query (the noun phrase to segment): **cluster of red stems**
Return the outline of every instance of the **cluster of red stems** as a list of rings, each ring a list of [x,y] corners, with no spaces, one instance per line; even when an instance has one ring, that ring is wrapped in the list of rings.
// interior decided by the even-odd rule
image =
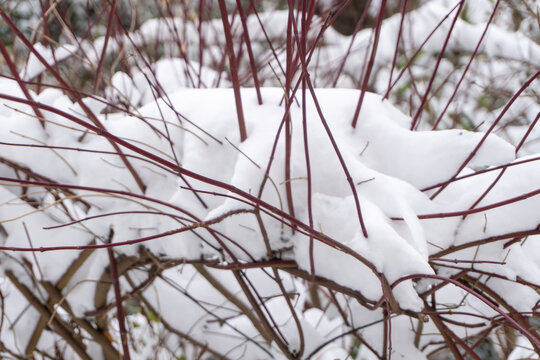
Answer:
[[[221,234],[214,231],[211,226],[238,213],[234,211],[204,222],[189,214],[191,223],[173,231],[128,241],[111,241],[114,235],[111,230],[109,242],[94,242],[84,246],[0,248],[3,257],[18,252],[78,251],[79,256],[55,284],[36,276],[33,281],[46,291],[45,299],[18,279],[12,272],[6,271],[5,276],[41,315],[25,351],[25,356],[61,356],[61,350],[56,354],[38,354],[37,345],[45,329],[53,330],[81,359],[90,359],[82,334],[100,345],[106,359],[130,358],[130,335],[125,306],[128,301],[135,301],[145,316],[159,313],[141,293],[167,269],[191,263],[209,283],[252,321],[264,341],[275,343],[288,358],[311,358],[315,353],[305,354],[302,340],[298,350],[292,351],[264,306],[264,302],[245,274],[246,269],[267,269],[281,288],[285,299],[291,298],[281,282],[282,273],[289,273],[305,282],[311,292],[308,306],[326,309],[336,307],[346,326],[351,322],[347,308],[340,305],[337,296],[359,303],[369,309],[384,309],[383,349],[379,351],[366,342],[356,327],[331,339],[349,336],[382,359],[391,358],[392,340],[389,336],[392,316],[404,314],[417,319],[415,344],[419,347],[424,321],[432,321],[442,336],[441,342],[422,345],[421,350],[434,359],[442,351],[452,354],[455,359],[480,359],[474,348],[494,336],[498,337],[505,356],[513,350],[519,333],[528,338],[537,354],[540,354],[540,336],[530,323],[531,317],[539,313],[520,313],[484,283],[479,277],[505,277],[475,269],[477,261],[449,260],[443,257],[458,251],[502,240],[508,246],[540,231],[536,229],[491,237],[444,249],[430,256],[429,262],[435,270],[449,268],[459,270],[451,277],[417,274],[389,283],[372,263],[340,242],[318,231],[313,224],[309,148],[305,148],[308,197],[308,223],[301,222],[294,213],[294,195],[291,183],[291,153],[290,110],[295,98],[301,98],[300,105],[312,97],[355,200],[358,221],[364,235],[368,236],[354,182],[317,101],[309,66],[324,33],[355,0],[341,1],[329,11],[320,13],[318,1],[290,0],[286,2],[289,13],[286,33],[281,42],[267,38],[269,52],[280,68],[274,73],[282,84],[284,93],[283,120],[274,145],[274,151],[281,136],[285,138],[285,175],[287,212],[261,200],[264,182],[256,194],[248,193],[228,184],[203,176],[108,132],[93,111],[83,102],[83,98],[103,96],[110,72],[108,67],[113,61],[129,73],[125,52],[107,53],[108,43],[114,41],[132,49],[140,64],[150,70],[158,54],[151,51],[152,44],[136,45],[122,21],[117,0],[100,0],[101,12],[88,23],[88,31],[83,37],[71,36],[76,41],[92,40],[94,26],[106,24],[105,43],[98,61],[91,70],[91,80],[82,87],[66,75],[65,64],[71,57],[50,64],[35,48],[37,41],[54,50],[57,45],[50,34],[50,26],[59,26],[65,34],[73,34],[67,12],[56,2],[41,0],[41,22],[30,38],[20,30],[7,9],[0,7],[0,16],[13,37],[13,43],[23,47],[44,65],[46,71],[29,81],[21,78],[15,47],[0,43],[5,72],[0,76],[17,81],[25,97],[17,97],[0,92],[0,98],[30,106],[42,127],[47,128],[45,111],[59,115],[107,139],[138,185],[138,191],[131,192],[58,182],[0,155],[0,163],[15,170],[19,178],[0,178],[2,183],[21,187],[23,196],[32,187],[44,188],[57,198],[67,197],[88,209],[90,205],[76,193],[81,190],[111,195],[118,195],[168,207],[171,212],[165,215],[185,219],[189,210],[145,196],[145,184],[131,163],[132,159],[143,160],[185,180],[188,188],[196,194],[201,192],[189,186],[189,180],[194,179],[213,186],[217,196],[227,196],[242,202],[258,219],[264,213],[281,222],[292,231],[302,233],[309,237],[311,253],[315,242],[320,242],[351,255],[368,267],[380,278],[383,295],[377,302],[367,299],[359,292],[318,276],[312,271],[300,270],[294,261],[286,260],[268,247],[268,260],[238,261]],[[180,7],[172,7],[173,2],[155,0],[155,8],[160,18],[180,16],[200,29],[212,12],[219,12],[225,37],[222,59],[207,60],[214,55],[205,52],[208,42],[203,32],[199,32],[199,64],[212,64],[217,71],[226,73],[234,91],[240,137],[243,142],[247,137],[240,87],[249,86],[256,88],[259,104],[264,103],[259,89],[268,80],[258,76],[271,59],[255,59],[246,21],[248,16],[258,16],[259,6],[256,1],[237,1],[234,7],[222,0],[217,0],[218,10],[211,1],[199,0],[197,9],[189,8],[188,2],[180,2]],[[221,244],[222,259],[174,259],[162,257],[142,249],[138,256],[123,256],[116,253],[119,248],[201,228],[205,229]],[[110,267],[104,270],[100,284],[96,287],[95,311],[88,311],[85,318],[75,316],[63,291],[74,274],[94,251],[107,251]],[[448,317],[458,311],[437,306],[436,293],[445,286],[456,286],[490,306],[499,315],[492,317],[464,314],[480,318],[478,323],[461,323]],[[355,127],[374,69],[381,27],[385,16],[386,1],[382,0],[372,21],[371,49],[365,55],[364,67],[358,70],[359,99],[350,126]],[[393,297],[392,290],[400,281],[434,278],[438,285],[419,295],[426,306],[421,313],[404,311]],[[417,95],[420,102],[412,116],[412,130],[417,129],[455,23],[465,3],[461,0],[442,22],[450,21],[451,25],[425,92]],[[33,99],[31,91],[37,92],[48,87],[60,89],[85,112],[85,120]],[[451,183],[465,178],[459,176],[513,103],[538,76],[537,71],[510,99],[483,139],[463,163],[455,175],[445,182],[424,190],[434,190],[434,198]],[[420,219],[462,217],[538,195],[540,191],[531,192],[487,207],[476,207],[493,186],[470,208],[459,212],[419,215]],[[159,319],[166,330],[198,349],[200,357],[228,358],[198,340],[177,330],[164,319]],[[249,304],[245,303],[213,277],[208,268],[232,272]],[[148,272],[147,280],[128,291],[122,291],[119,280],[123,278],[132,285],[131,272],[143,268]],[[398,74],[390,78],[385,96],[389,96],[395,84],[408,70],[416,54],[412,54]],[[176,32],[172,44],[181,58],[189,64],[183,39]],[[115,345],[110,333],[110,318],[116,316],[121,347]],[[471,328],[471,338],[461,338],[450,329],[449,324]],[[108,102],[108,109],[135,116],[128,105]],[[432,125],[435,130],[460,87],[460,81],[447,105]],[[521,164],[515,163],[466,175],[470,177],[488,171],[503,170],[492,185],[496,183],[507,167]],[[349,51],[335,68],[334,86],[342,71]],[[356,35],[367,17],[371,1],[367,4],[355,30]],[[287,300],[302,339],[302,329],[292,303]],[[156,78],[155,97],[168,97]],[[70,322],[56,315],[56,306],[61,306],[70,318]],[[463,81],[481,43],[482,38],[463,72]],[[392,64],[392,70],[399,58],[400,32]],[[517,152],[538,120],[538,115],[517,147]],[[401,30],[407,6],[405,0],[401,4]],[[520,280],[504,280],[521,282],[538,291],[540,285]],[[2,144],[2,146],[27,146],[53,148],[47,145]],[[107,303],[107,292],[114,289],[114,303]],[[199,78],[191,80],[194,87],[201,85],[199,66]],[[304,137],[307,137],[305,111],[303,111]],[[76,55],[85,58],[80,42]],[[485,30],[489,27],[498,5],[498,0]],[[61,226],[69,226],[91,218],[84,218]],[[266,234],[263,222],[259,221],[261,234]],[[125,148],[138,155],[125,155]],[[148,216],[166,214],[148,211]],[[8,352],[0,340],[0,351]],[[485,329],[478,333],[473,330],[478,327]],[[3,294],[0,295],[3,315]],[[270,172],[271,160],[265,172]],[[37,209],[43,205],[31,203]],[[10,354],[18,359],[21,354]]]

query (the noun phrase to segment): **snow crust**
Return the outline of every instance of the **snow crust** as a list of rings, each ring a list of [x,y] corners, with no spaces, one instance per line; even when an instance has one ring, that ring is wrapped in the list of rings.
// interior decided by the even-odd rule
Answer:
[[[474,261],[474,271],[496,274],[485,283],[512,309],[528,313],[538,305],[540,295],[527,285],[540,279],[540,236],[522,234],[540,225],[539,206],[540,164],[535,160],[538,144],[530,143],[516,156],[515,145],[529,125],[487,134],[489,121],[475,130],[410,131],[412,119],[380,95],[366,92],[356,129],[350,125],[360,93],[351,79],[341,78],[336,89],[317,88],[305,103],[312,192],[308,188],[301,98],[297,96],[290,110],[291,123],[290,180],[285,179],[284,92],[270,79],[262,90],[263,105],[258,104],[254,88],[241,89],[248,139],[240,141],[234,94],[225,75],[196,62],[172,56],[153,63],[151,69],[115,73],[105,92],[107,99],[88,97],[83,100],[109,133],[198,175],[224,183],[253,196],[309,225],[311,215],[314,228],[334,243],[315,240],[310,251],[310,237],[301,231],[293,231],[279,215],[260,212],[264,234],[254,213],[243,211],[205,228],[173,234],[167,233],[185,226],[213,220],[238,210],[252,210],[252,204],[239,201],[236,193],[188,176],[184,178],[154,162],[141,160],[137,152],[122,148],[146,186],[144,194],[107,139],[56,113],[44,111],[45,127],[33,116],[31,107],[3,99],[0,114],[0,156],[56,183],[101,189],[74,189],[72,195],[48,192],[44,186],[29,187],[27,193],[7,182],[0,183],[0,244],[4,249],[112,243],[165,234],[148,242],[114,248],[116,256],[127,260],[147,250],[159,258],[193,260],[214,259],[222,265],[268,260],[269,252],[297,262],[298,270],[358,293],[369,303],[376,303],[385,295],[381,277],[392,285],[391,294],[402,312],[419,313],[427,306],[418,295],[441,283],[437,280],[418,278],[435,274],[452,278],[466,262]],[[231,358],[260,359],[285,357],[276,345],[261,338],[260,329],[191,264],[164,271],[143,293],[161,317],[156,328],[169,326]],[[367,344],[382,353],[383,313],[338,295],[336,301],[351,312],[345,320],[334,310],[304,309],[308,295],[305,283],[285,271],[248,270],[245,275],[254,285],[293,350],[302,344],[291,312],[272,276],[279,275],[298,306],[293,309],[303,328],[305,353],[321,360],[345,359],[352,344],[350,338],[331,339],[357,326]],[[45,252],[3,252],[0,272],[13,274],[25,287],[41,289],[31,278],[56,284],[83,252],[79,250]],[[24,295],[4,277],[1,281],[6,322],[2,326],[2,343],[12,351],[22,354],[32,335],[28,330],[40,321],[39,313],[26,305]],[[105,250],[95,250],[68,281],[63,294],[77,317],[84,317],[97,306],[94,296],[109,265]],[[484,55],[539,65],[540,46],[529,39],[493,25],[481,50]],[[393,357],[407,359],[425,359],[422,345],[442,340],[434,323],[426,323],[420,346],[415,347],[414,331],[421,320],[401,314],[392,318]],[[177,19],[146,21],[133,36],[134,42],[171,42],[186,31],[191,40],[198,29]],[[444,1],[432,1],[410,14],[411,34],[417,48],[450,8]],[[354,39],[343,37],[330,29],[325,36],[326,50],[319,60],[327,64],[339,62],[349,44],[356,55],[366,50],[371,31],[360,31]],[[436,292],[439,303],[458,304],[457,311],[496,316],[492,308],[453,285]],[[469,22],[459,19],[449,44],[449,50],[473,52],[485,26],[475,17]],[[31,97],[91,124],[84,110],[60,90],[49,88]],[[399,17],[384,22],[376,65],[392,62]],[[282,36],[288,13],[278,11],[261,16],[271,40]],[[231,272],[213,269],[208,272],[244,304],[249,303]],[[539,104],[521,97],[510,110],[530,121],[538,112]],[[68,44],[53,52],[36,43],[36,50],[50,63],[68,58],[74,49]],[[46,69],[32,54],[20,76],[30,81]],[[367,234],[362,229],[354,195],[329,136],[334,138],[351,177]],[[426,52],[438,52],[448,29],[447,22],[424,47]],[[16,81],[0,78],[1,93],[25,98]],[[148,278],[142,269],[129,281],[121,279],[121,289],[133,289]],[[98,61],[104,42],[103,38],[85,46],[93,61]],[[354,73],[361,66],[360,55],[344,63],[345,73]],[[11,167],[0,165],[1,178],[21,178]],[[124,105],[132,113],[111,111],[104,101]],[[39,347],[52,348],[56,339],[53,335],[43,336]],[[473,324],[479,319],[454,313],[451,319]],[[517,348],[508,358],[515,359],[530,355],[527,349]],[[218,32],[212,45],[217,55],[224,38]],[[470,336],[461,326],[448,325],[460,337]],[[292,209],[287,202],[287,180],[294,194]],[[253,31],[253,43],[266,41],[260,31]],[[455,269],[436,265],[437,261],[455,261]],[[115,294],[108,287],[104,302],[113,303]],[[255,17],[248,18],[249,29],[261,27]],[[374,355],[363,346],[359,356],[372,359]],[[474,175],[444,185],[450,178]],[[219,29],[212,21],[204,31]],[[113,40],[107,52],[119,49]],[[524,336],[518,343],[531,348]],[[44,205],[33,208],[28,199]],[[482,172],[505,164],[507,168]],[[330,343],[315,354],[319,344]],[[129,198],[130,192],[146,198]],[[477,326],[478,333],[491,325]],[[399,280],[415,274],[417,279]],[[266,51],[260,45],[258,57]],[[531,139],[539,134],[535,127]]]
[[[445,248],[514,231],[526,230],[540,222],[539,214],[527,210],[538,206],[538,196],[467,216],[425,220],[418,219],[422,214],[451,212],[470,206],[479,195],[478,190],[488,186],[497,172],[488,173],[452,184],[433,201],[421,189],[450,178],[485,134],[458,130],[412,132],[406,128],[410,120],[376,94],[367,93],[356,130],[349,126],[359,92],[354,90],[320,90],[315,94],[355,184],[368,236],[362,234],[351,191],[312,100],[307,103],[308,136],[311,164],[313,224],[316,228],[374,265],[375,272],[354,257],[320,242],[315,241],[313,253],[314,270],[317,275],[359,292],[369,300],[376,301],[383,295],[378,273],[384,275],[390,283],[410,274],[434,274],[427,257]],[[264,88],[262,93],[265,105],[257,105],[254,89],[242,90],[249,139],[239,142],[232,89],[182,90],[168,96],[184,120],[179,123],[175,113],[161,99],[138,109],[144,118],[99,115],[108,131],[169,159],[176,158],[185,169],[223,182],[250,193],[258,192],[279,126],[283,119],[282,89]],[[52,207],[37,212],[4,186],[2,193],[1,216],[7,235],[2,241],[3,246],[27,247],[20,216],[28,223],[33,247],[86,244],[95,239],[101,243],[114,228],[114,241],[123,241],[168,231],[180,226],[175,218],[134,213],[97,218],[52,232],[45,227],[88,216],[143,209],[140,203],[130,203],[121,198],[79,191],[92,205],[86,212],[79,204],[69,201],[69,214]],[[4,155],[48,177],[73,184],[137,192],[136,185],[117,156],[65,150],[47,150],[5,146]],[[246,206],[231,198],[201,193],[206,209],[175,175],[135,160],[133,164],[147,186],[145,195],[191,211],[192,221],[208,220]],[[2,117],[2,142],[34,144],[41,143],[77,148],[109,151],[112,147],[101,137],[90,134],[81,142],[71,123],[58,116],[44,130],[36,119],[18,112],[7,112]],[[447,258],[505,260],[506,266],[483,264],[477,266],[509,278],[538,279],[540,274],[535,251],[525,251],[518,243],[505,250],[499,241],[479,248],[477,252],[468,248]],[[212,226],[214,230],[229,236],[235,258],[247,261],[262,260],[267,257],[264,240],[253,214],[243,213]],[[145,248],[168,257],[192,259],[216,256],[221,245],[202,231],[169,236],[144,243]],[[300,107],[293,106],[291,110],[293,138],[291,154],[291,175],[295,198],[295,212],[304,223],[308,222],[305,164]],[[178,305],[167,304],[177,291],[158,281],[144,293],[154,297],[152,303],[172,325],[198,338],[210,339],[199,320],[206,316],[203,308],[188,315],[174,315]],[[497,186],[476,206],[488,205],[536,189],[540,170],[536,161],[507,169]],[[311,272],[309,237],[290,230],[274,218],[262,214],[272,251],[293,247],[293,257],[301,269]],[[70,282],[71,291],[66,295],[80,316],[92,308],[91,295],[97,285],[80,280],[98,279],[107,264],[96,255]],[[16,257],[34,264],[45,279],[54,283],[79,253],[73,250],[54,257],[47,254],[14,253]],[[491,133],[470,165],[493,167],[513,160],[514,147]],[[538,294],[526,287],[493,278],[489,285],[520,311],[526,311],[538,301]],[[284,163],[275,161],[268,175],[274,186],[265,186],[261,199],[278,208],[285,208]],[[411,279],[394,288],[394,296],[403,309],[418,311],[424,308]],[[39,98],[53,100],[56,107],[80,116],[74,104],[55,90],[47,90]],[[220,296],[207,282],[189,282],[189,293],[200,300]],[[297,336],[291,318],[279,319],[292,340]],[[232,323],[243,331],[255,334],[244,317]],[[189,184],[199,190],[216,191],[211,185],[192,179]],[[135,255],[140,247],[127,246],[115,249],[118,254]],[[216,337],[214,349],[228,351],[230,344]],[[278,141],[274,157],[284,157],[284,141]],[[172,272],[171,276],[180,283],[194,276]],[[242,350],[263,356],[264,352],[252,344]],[[172,212],[162,205],[147,203],[146,208]],[[279,315],[283,301],[274,300],[271,305]],[[8,261],[2,261],[2,270],[17,269]],[[322,331],[312,328],[314,338],[324,339]],[[167,142],[160,132],[168,131],[173,142]],[[263,277],[256,282],[270,286],[271,282]],[[309,316],[299,312],[307,327]],[[125,76],[118,73],[118,89]],[[198,128],[209,129],[209,134],[202,133]],[[528,240],[527,246],[536,246],[536,242]]]

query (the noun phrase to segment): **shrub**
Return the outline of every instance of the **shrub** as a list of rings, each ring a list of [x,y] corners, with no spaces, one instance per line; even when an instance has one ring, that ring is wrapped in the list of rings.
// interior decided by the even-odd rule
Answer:
[[[540,175],[535,126],[540,116],[537,84],[540,46],[534,42],[535,15],[533,2],[414,2],[417,8],[407,8],[407,2],[370,1],[365,4],[345,2],[197,2],[89,1],[41,2],[25,15],[33,28],[28,29],[10,0],[0,7],[3,20],[0,131],[0,251],[1,291],[0,352],[4,358],[31,358],[326,359],[496,359],[539,358],[538,318],[540,265],[538,200]],[[356,26],[351,36],[341,35],[331,27],[341,13],[360,8],[370,15],[370,27]],[[388,17],[384,5],[401,9]]]

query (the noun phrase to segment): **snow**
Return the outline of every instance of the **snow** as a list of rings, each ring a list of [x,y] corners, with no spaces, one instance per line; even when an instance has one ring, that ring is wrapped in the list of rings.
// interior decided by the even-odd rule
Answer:
[[[51,65],[57,62],[60,62],[73,55],[77,48],[76,46],[69,44],[62,45],[54,50],[54,51],[39,43],[33,45],[35,50],[40,56],[44,58],[48,65]],[[27,80],[32,80],[40,74],[46,69],[45,65],[41,62],[35,54],[31,53],[28,59],[24,70],[19,74],[22,79]]]
[[[407,119],[378,96],[369,93],[355,131],[347,129],[359,92],[351,90],[317,90],[317,97],[327,115],[326,119],[355,181],[368,237],[363,235],[359,225],[353,198],[335,154],[323,132],[312,101],[307,106],[310,155],[317,161],[311,164],[313,224],[325,234],[363,257],[375,267],[371,270],[355,258],[318,241],[314,243],[313,264],[317,275],[359,292],[374,303],[383,295],[378,274],[383,274],[390,283],[410,274],[434,274],[428,262],[429,246],[426,239],[443,244],[436,238],[442,227],[426,228],[418,214],[445,212],[471,203],[479,193],[456,186],[448,189],[445,198],[430,200],[420,189],[451,177],[482,138],[484,134],[458,130],[412,132],[406,129]],[[170,143],[157,131],[166,131],[165,121],[148,122],[132,117],[102,118],[107,130],[141,147],[161,154],[171,160],[175,157],[186,169],[231,184],[245,192],[256,193],[264,175],[264,166],[283,115],[280,109],[281,89],[264,88],[263,92],[264,106],[257,106],[253,89],[242,90],[249,139],[241,144],[237,133],[232,90],[182,90],[169,96],[177,111],[190,120],[179,126],[166,126],[174,142]],[[246,207],[233,199],[200,194],[209,208],[204,208],[190,191],[170,173],[157,169],[158,177],[142,162],[134,160],[134,165],[147,185],[147,195],[196,212],[197,218],[210,220],[228,212]],[[454,226],[457,246],[475,239],[530,228],[540,221],[535,214],[526,210],[537,201],[533,198],[470,216],[460,222],[451,221],[446,226]],[[115,232],[115,242],[161,233],[181,226],[171,217],[133,214],[99,218],[85,222],[84,228],[68,227],[61,230],[70,234],[76,231],[79,244],[89,243],[91,236],[81,237],[81,230],[105,237],[111,227]],[[83,152],[63,151],[74,171],[69,177],[79,179],[76,183],[104,188],[137,191],[135,184],[118,157]],[[254,214],[244,213],[213,226],[214,230],[228,235],[235,244],[229,248],[236,258],[249,261],[268,257]],[[535,188],[536,161],[509,168],[499,182],[478,206],[503,200]],[[309,238],[299,233],[293,234],[272,217],[262,215],[273,251],[294,245],[294,257],[300,269],[311,272]],[[216,255],[212,247],[204,246],[194,234],[185,233],[145,243],[145,247],[157,254],[190,259]],[[57,145],[81,147],[67,129],[48,126],[44,131],[34,119],[13,112],[3,123],[7,130],[19,125],[35,131],[32,137]],[[514,152],[511,145],[495,135],[490,135],[471,164],[475,166],[493,166],[512,161]],[[73,240],[63,240],[55,230],[55,242],[41,240],[44,226],[70,221],[66,214],[53,207],[31,217],[34,247],[73,244]],[[531,308],[538,300],[538,294],[526,287],[506,281],[493,279],[488,283],[521,312]],[[93,196],[88,198],[93,207],[85,216],[93,216],[110,212],[165,209],[161,204],[126,203],[122,197]],[[92,272],[76,277],[68,297],[80,314],[93,307],[87,294],[94,286],[90,284],[76,284],[83,279],[98,279],[104,266],[90,262],[87,266]],[[66,165],[52,151],[43,167],[35,162],[35,150],[28,150],[24,157],[19,148],[9,147],[18,161],[51,177],[68,172]],[[177,321],[164,310],[177,307],[161,302],[174,298],[174,290],[157,281],[159,299],[152,300],[163,316],[186,331],[202,317],[204,312],[193,312],[190,319],[183,315]],[[305,194],[305,167],[301,141],[296,137],[293,142],[291,164],[295,193]],[[394,288],[394,295],[401,308],[419,312],[424,307],[409,279]],[[262,200],[276,207],[282,207],[285,190],[281,178],[284,166],[276,163],[269,173],[277,186],[264,189]],[[39,265],[44,277],[54,282],[76,254],[61,257],[66,265],[58,266],[58,258],[38,255]],[[139,112],[148,118],[163,116],[167,123],[176,123],[175,115],[160,101],[141,108]],[[503,259],[507,253],[495,245],[484,246],[476,255],[472,252],[455,254],[460,257],[476,256],[480,259]],[[295,327],[288,316],[279,310],[283,303],[266,304],[284,317],[276,317],[288,339],[295,339]],[[501,272],[501,266],[492,266],[491,271],[516,279],[512,267],[532,279],[530,266],[520,266],[511,258],[516,265]],[[92,136],[84,141],[85,148],[110,150],[110,145],[100,137]],[[4,224],[9,235],[3,246],[24,246],[19,242],[12,242],[20,231],[13,222]],[[296,197],[295,211],[304,223],[308,222],[304,196]],[[214,298],[206,282],[189,284],[200,296]],[[293,133],[301,132],[298,108],[292,107]],[[479,188],[493,180],[493,174],[473,178]],[[138,247],[123,247],[116,250],[128,256],[137,255]],[[200,190],[214,188],[208,183],[192,180],[191,185]],[[201,133],[190,122],[210,131],[215,140]],[[67,110],[74,107],[65,99],[54,102]],[[79,205],[71,205],[71,213],[83,219]],[[214,248],[223,246],[203,234]],[[6,201],[11,201],[14,195],[3,189]],[[278,143],[276,157],[282,157],[282,143]],[[535,261],[522,251],[522,257],[534,265]],[[25,209],[20,214],[32,212],[32,208],[19,202]],[[249,322],[242,320],[237,326],[249,328]],[[48,195],[42,200],[54,204],[55,199]],[[462,198],[454,205],[456,191]],[[207,336],[192,330],[193,336]],[[10,209],[10,218],[19,216]],[[518,215],[520,222],[511,221]],[[32,262],[33,256],[23,255]],[[127,79],[123,73],[117,79]],[[2,265],[11,269],[9,262]]]
[[[462,339],[491,327],[490,321],[469,329],[456,323],[474,324],[499,314],[476,297],[448,283],[436,292],[438,309],[429,309],[434,298],[423,294],[443,282],[420,277],[438,274],[450,278],[466,269],[468,275],[459,279],[500,302],[504,311],[528,313],[537,309],[540,297],[535,285],[540,277],[540,246],[538,241],[540,164],[536,161],[518,163],[537,156],[537,129],[532,130],[530,140],[516,156],[516,146],[540,107],[531,96],[520,97],[506,117],[522,116],[524,123],[486,133],[501,106],[489,111],[466,103],[463,109],[475,111],[474,130],[450,129],[447,116],[439,130],[433,132],[426,120],[413,132],[411,115],[379,94],[367,91],[355,129],[351,125],[360,94],[354,78],[341,77],[337,89],[328,89],[328,79],[322,76],[313,98],[310,94],[304,104],[298,94],[290,109],[290,179],[285,179],[284,91],[271,75],[261,90],[263,105],[258,104],[255,88],[240,89],[248,139],[240,141],[235,95],[224,71],[194,60],[198,55],[188,53],[162,58],[147,68],[134,67],[113,73],[102,96],[83,97],[91,115],[59,88],[30,89],[32,99],[81,119],[81,125],[60,114],[44,110],[45,126],[35,117],[32,107],[3,99],[0,111],[0,156],[34,172],[31,176],[4,163],[0,167],[0,219],[1,273],[10,274],[46,301],[45,282],[57,285],[82,253],[80,246],[155,238],[138,244],[114,247],[114,256],[125,264],[130,277],[120,276],[120,286],[125,294],[140,286],[160,264],[181,259],[184,263],[172,268],[159,268],[159,276],[140,292],[161,319],[136,331],[140,339],[156,337],[152,332],[176,331],[231,359],[287,358],[254,313],[243,310],[253,306],[239,282],[244,281],[289,348],[321,360],[346,359],[355,338],[335,336],[355,328],[369,346],[382,355],[385,313],[368,307],[390,297],[400,311],[389,319],[393,359],[425,359],[442,336],[432,320],[424,324],[421,340],[414,339],[424,310],[449,310],[447,326]],[[96,248],[59,290],[77,317],[88,318],[88,312],[114,302],[106,250]],[[1,326],[3,346],[22,355],[41,317],[5,275],[0,278],[5,319]],[[527,37],[494,24],[480,49],[483,56],[539,65],[540,46]],[[328,29],[319,67],[332,73],[352,41],[353,54],[344,65],[345,74],[357,74],[372,30],[361,30],[353,40]],[[179,18],[151,19],[130,35],[137,46],[146,42],[171,43],[186,35],[188,47],[196,42],[197,28]],[[472,53],[484,29],[490,4],[485,1],[470,6],[471,20],[458,19],[448,51]],[[318,289],[324,296],[321,308],[313,307],[307,283],[286,270],[268,268],[235,272],[205,267],[205,274],[194,263],[211,260],[218,267],[282,260],[295,263],[294,270],[332,284]],[[454,4],[447,1],[431,1],[409,14],[408,46],[416,49]],[[373,89],[386,89],[400,18],[395,16],[384,21],[376,64],[381,74]],[[425,47],[411,71],[427,68],[448,32],[449,19]],[[271,39],[282,40],[288,12],[278,11],[260,15]],[[78,49],[68,43],[53,51],[39,44],[34,46],[49,64],[69,58]],[[211,51],[219,55],[224,41],[217,19],[204,24]],[[127,158],[119,156],[105,135],[87,129],[95,116],[107,133],[133,145],[121,148]],[[32,54],[19,76],[31,81],[46,69]],[[91,54],[84,66],[91,68],[99,59],[105,38],[83,45]],[[20,181],[47,181],[76,186],[70,194],[38,183],[21,190]],[[0,93],[26,99],[17,82],[1,78]],[[261,31],[252,32],[258,59],[269,59]],[[444,87],[430,105],[440,112],[454,89]],[[53,348],[58,338],[48,332],[40,339],[39,348]],[[503,74],[501,63],[478,68],[479,73]],[[73,245],[72,250],[24,252],[15,248],[47,249]],[[515,91],[524,78],[522,72],[506,84]],[[444,59],[439,70],[451,75],[455,65]],[[148,320],[140,313],[128,315],[129,324]],[[354,298],[330,292],[331,286],[358,295]],[[142,192],[126,163],[139,175],[146,188]],[[88,340],[88,353],[99,358],[100,349]],[[475,96],[490,84],[476,84],[468,90]],[[367,346],[360,347],[359,358],[374,358]],[[522,348],[515,348],[509,359],[530,355]],[[118,51],[121,41],[111,39],[107,51]],[[253,15],[248,20],[249,29],[261,28]],[[446,180],[467,175],[474,175],[440,187]],[[309,194],[305,147],[310,157]],[[519,345],[530,347],[526,336],[519,335]],[[482,172],[496,166],[518,164],[504,169]],[[148,346],[133,358],[149,356]],[[118,338],[118,329],[111,325],[112,337]],[[294,213],[295,225],[286,219]],[[292,202],[286,197],[290,185]],[[190,225],[193,231],[178,231]],[[427,87],[419,83],[420,94]],[[95,293],[105,291],[102,300]]]

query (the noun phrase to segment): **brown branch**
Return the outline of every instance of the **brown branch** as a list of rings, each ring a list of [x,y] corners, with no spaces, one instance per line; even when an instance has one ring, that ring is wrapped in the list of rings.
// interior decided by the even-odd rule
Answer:
[[[81,252],[79,256],[68,268],[58,281],[55,288],[51,283],[51,286],[61,294],[61,292],[76,272],[81,267],[94,250],[89,249]],[[48,317],[41,317],[36,324],[26,348],[25,352],[27,355],[31,354],[35,350],[43,331],[48,323],[49,319]],[[50,298],[47,300],[46,305],[49,310],[52,311],[54,304],[58,302],[52,298],[50,292],[47,288],[44,281],[41,283],[49,294]],[[90,242],[95,244],[95,241]]]
[[[47,177],[37,173],[29,168],[16,162],[10,160],[1,156],[0,157],[0,162],[6,165],[15,170],[21,171],[28,176],[37,180],[46,182],[51,183],[51,186],[54,186],[55,181]],[[55,188],[64,193],[68,196],[72,197],[76,195],[74,192],[69,189],[65,188]],[[90,207],[90,204],[84,200],[79,198],[73,198],[74,201],[80,201],[85,207],[87,211]]]
[[[476,288],[485,293],[484,296],[488,295],[493,299],[496,304],[502,306],[508,310],[509,314],[516,322],[522,326],[527,329],[531,329],[530,333],[535,339],[540,340],[540,336],[537,331],[534,331],[534,329],[529,322],[526,317],[520,316],[518,311],[508,303],[497,293],[485,284],[480,282],[476,279],[470,276],[466,275],[462,277],[462,281],[472,288]],[[536,353],[540,353],[540,347],[536,344],[539,344],[531,340],[531,344],[535,350]]]
[[[171,325],[170,325],[166,319],[160,318],[160,322],[163,326],[166,329],[170,332],[198,347],[210,353],[218,359],[223,360],[228,360],[229,358],[212,349],[207,343],[203,343],[192,337],[191,336],[176,329]],[[137,296],[142,302],[146,308],[154,314],[160,314],[143,295],[139,294]]]
[[[49,282],[42,282],[43,287],[47,292],[53,302],[57,304],[61,304],[62,308],[67,312],[71,319],[87,332],[91,336],[93,340],[101,346],[105,354],[105,359],[118,359],[122,356],[118,352],[112,345],[110,341],[104,333],[94,328],[94,326],[86,319],[75,316],[67,300],[63,299],[62,293],[54,285]]]
[[[207,271],[203,265],[198,265],[194,265],[194,266],[201,276],[202,276],[218,291],[229,301],[233,304],[246,316],[261,335],[267,343],[271,342],[271,337],[251,310],[247,305],[234,294],[231,292],[213,276]]]
[[[331,289],[338,292],[352,297],[356,299],[362,305],[367,307],[371,307],[375,302],[364,297],[361,293],[357,291],[341,285],[331,280],[319,276],[315,276],[313,279],[309,272],[296,268],[286,268],[281,270],[288,272],[293,275],[301,278],[305,280],[326,288]]]
[[[271,338],[282,352],[286,356],[290,359],[293,358],[287,346],[272,327],[264,314],[258,304],[254,296],[251,292],[243,278],[241,273],[236,269],[233,273],[244,294],[250,303],[253,309],[257,315],[261,324],[264,328],[266,333],[270,335]]]
[[[534,230],[521,231],[504,234],[492,236],[487,238],[482,239],[473,241],[459,245],[453,245],[430,256],[430,261],[434,258],[438,258],[467,248],[474,247],[497,241],[519,237],[523,237],[532,235],[536,235],[540,234],[540,229],[532,229]]]
[[[112,279],[114,291],[117,314],[119,329],[123,351],[123,360],[130,360],[130,355],[125,324],[125,318],[119,281],[119,273],[118,275],[116,260],[112,248],[108,248],[107,250],[109,258],[109,263],[110,275]],[[112,238],[113,230],[111,229],[110,239]]]
[[[54,316],[51,320],[51,324],[57,334],[65,340],[67,344],[71,346],[71,347],[79,357],[84,360],[91,360],[90,356],[86,353],[86,348],[82,341],[76,338],[68,324]],[[40,314],[42,318],[51,318],[52,313],[50,312],[32,292],[27,286],[20,282],[15,274],[10,270],[6,270],[5,274],[11,282],[26,299],[31,306]]]

